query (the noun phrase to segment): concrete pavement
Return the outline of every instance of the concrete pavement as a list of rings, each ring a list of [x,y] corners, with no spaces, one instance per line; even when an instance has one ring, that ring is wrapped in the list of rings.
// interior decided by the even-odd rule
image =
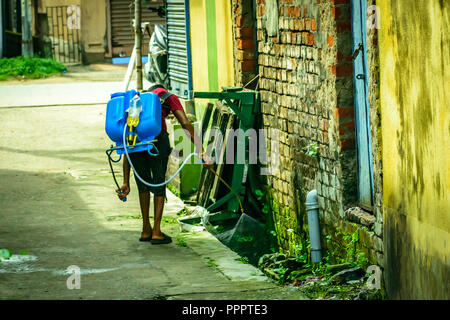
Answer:
[[[45,79],[29,80],[31,79],[22,80],[0,81],[0,107],[69,105],[106,103],[110,99],[110,94],[116,92],[124,90],[123,80],[126,72],[126,66],[106,65],[101,64],[89,66],[74,66],[68,67],[69,72],[59,76],[55,76]],[[134,73],[128,89],[136,89],[136,77]],[[148,88],[151,84],[144,78],[143,87]]]
[[[26,95],[35,92],[34,105],[62,104],[58,97],[43,94],[40,89],[31,86],[46,86],[47,92],[57,92],[61,95],[73,95],[71,89],[86,85],[77,83],[57,84],[44,83],[18,87],[0,86],[1,96],[0,120],[3,126],[0,132],[0,248],[8,248],[16,254],[11,260],[0,262],[0,299],[305,299],[295,287],[281,287],[268,280],[258,269],[238,261],[238,256],[207,233],[181,234],[175,219],[184,204],[170,192],[163,220],[163,231],[171,235],[174,240],[173,244],[156,246],[138,241],[141,225],[136,187],[133,181],[127,203],[121,203],[115,196],[113,183],[104,149],[111,144],[104,131],[105,108],[104,104],[43,107],[9,107],[31,105]],[[73,264],[81,269],[81,288],[70,290],[66,284],[69,275],[65,270]],[[110,83],[98,83],[99,87],[90,84],[92,97],[85,103],[102,103],[93,89],[102,87],[108,95]],[[67,96],[64,101],[81,101]],[[15,97],[23,97],[20,102],[10,95],[13,91]],[[20,251],[26,251],[28,255],[20,256]],[[116,165],[117,172],[121,172],[120,165]],[[8,96],[5,104],[5,91]]]

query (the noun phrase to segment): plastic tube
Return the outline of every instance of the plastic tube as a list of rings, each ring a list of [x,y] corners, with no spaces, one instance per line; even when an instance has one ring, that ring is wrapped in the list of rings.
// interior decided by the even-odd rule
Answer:
[[[198,154],[197,153],[193,153],[189,154],[180,167],[171,178],[164,182],[159,184],[152,184],[145,181],[139,176],[134,167],[132,163],[127,150],[126,141],[126,134],[127,124],[125,124],[123,134],[123,141],[125,154],[132,169],[133,169],[134,173],[139,180],[146,185],[152,187],[158,187],[163,186],[167,184],[176,177],[185,165],[189,159],[193,156],[198,156]]]
[[[312,190],[307,194],[306,201],[306,209],[308,216],[308,225],[310,240],[311,259],[313,263],[318,263],[322,260],[321,245],[320,237],[319,214],[319,208],[317,190]]]

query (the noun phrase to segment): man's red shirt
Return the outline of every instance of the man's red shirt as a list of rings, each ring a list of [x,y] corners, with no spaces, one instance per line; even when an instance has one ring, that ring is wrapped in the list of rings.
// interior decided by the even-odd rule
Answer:
[[[174,94],[171,95],[171,96],[166,99],[165,104],[170,107],[170,111],[166,108],[162,107],[162,121],[161,126],[162,130],[166,131],[167,133],[167,128],[165,120],[168,115],[172,112],[176,111],[177,110],[184,110],[180,102],[178,97]],[[162,88],[157,88],[151,91],[161,97],[163,94],[168,92],[166,89]]]

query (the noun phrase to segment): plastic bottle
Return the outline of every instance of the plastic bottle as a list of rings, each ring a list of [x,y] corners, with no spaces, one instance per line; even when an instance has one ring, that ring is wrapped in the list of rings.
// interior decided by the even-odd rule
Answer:
[[[130,107],[127,110],[128,114],[127,123],[130,127],[137,127],[137,126],[139,122],[139,116],[142,110],[142,103],[139,95],[135,95],[132,99],[130,103]]]

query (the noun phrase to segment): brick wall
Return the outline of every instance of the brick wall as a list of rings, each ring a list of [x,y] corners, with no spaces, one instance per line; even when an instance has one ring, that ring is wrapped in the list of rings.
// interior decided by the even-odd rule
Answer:
[[[241,87],[245,85],[255,77],[257,72],[257,67],[256,63],[257,53],[255,43],[255,30],[256,20],[254,15],[253,0],[233,0],[233,14],[234,26],[233,30],[235,43],[234,48],[236,79],[236,85]],[[254,88],[256,82],[253,82],[247,87]]]
[[[353,80],[350,0],[256,0],[256,16],[259,83],[263,121],[266,128],[279,130],[280,148],[279,152],[280,170],[276,175],[269,177],[275,225],[280,246],[289,253],[296,254],[299,244],[304,244],[307,237],[307,217],[304,205],[306,193],[317,188],[319,198],[321,229],[324,249],[343,255],[341,233],[359,233],[358,248],[374,263],[382,258],[382,240],[374,233],[375,220],[380,217],[347,209],[357,206],[357,174],[353,93]],[[318,157],[307,156],[303,148],[313,143],[318,145]],[[246,26],[236,15],[235,30]],[[244,1],[233,0],[235,13]],[[236,38],[238,52],[241,39]],[[241,75],[242,69],[237,68],[237,75]],[[371,90],[376,93],[376,84]],[[267,147],[270,152],[270,139]],[[240,62],[238,54],[236,64]],[[379,147],[375,142],[374,149]]]

